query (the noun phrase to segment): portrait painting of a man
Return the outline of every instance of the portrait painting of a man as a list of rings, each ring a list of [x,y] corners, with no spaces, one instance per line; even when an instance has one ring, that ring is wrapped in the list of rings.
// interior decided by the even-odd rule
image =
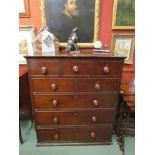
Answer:
[[[76,0],[67,0],[65,4],[64,3],[64,8],[63,13],[67,16],[72,19],[73,18],[77,16],[79,16],[79,12]]]
[[[52,33],[58,38],[60,42],[64,43],[67,42],[69,36],[72,30],[73,29],[77,27],[78,29],[78,42],[86,43],[91,42],[93,42],[94,36],[94,27],[95,7],[95,1],[97,0],[46,0],[45,3],[45,11],[46,21],[46,25],[50,31]]]

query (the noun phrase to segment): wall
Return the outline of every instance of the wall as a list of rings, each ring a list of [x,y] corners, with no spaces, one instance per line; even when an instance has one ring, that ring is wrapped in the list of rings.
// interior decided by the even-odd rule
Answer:
[[[41,19],[40,4],[40,0],[29,0],[30,5],[30,9],[31,17],[29,18],[19,18],[19,24],[22,25],[34,25],[36,29],[37,33],[41,27]]]
[[[134,34],[134,30],[112,30],[112,21],[113,5],[113,1],[115,0],[101,0],[100,17],[100,24],[99,39],[102,41],[103,45],[105,43],[107,44],[110,49],[111,47],[112,34]],[[36,28],[37,33],[40,30],[41,26],[41,19],[40,4],[40,0],[30,0],[30,7],[31,17],[29,18],[20,18],[19,20],[19,24],[22,25],[34,25]],[[122,79],[122,83],[127,83],[131,80],[132,80],[134,76],[135,67],[135,63],[134,61],[132,65],[124,65]],[[23,67],[20,67],[20,69],[24,69],[22,68],[25,67],[26,66],[22,65]]]

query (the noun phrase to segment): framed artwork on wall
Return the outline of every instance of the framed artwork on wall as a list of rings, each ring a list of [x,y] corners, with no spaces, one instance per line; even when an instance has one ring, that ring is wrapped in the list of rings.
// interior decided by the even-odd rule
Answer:
[[[93,47],[93,43],[97,40],[98,40],[99,30],[99,20],[100,4],[100,0],[41,0],[42,25],[49,28],[47,29],[58,39],[60,43],[59,44],[60,47],[66,47],[69,36],[73,28],[77,27],[78,29],[77,36],[78,34],[78,47],[86,48]]]
[[[30,17],[30,7],[29,0],[19,0],[19,17],[21,18]]]
[[[130,34],[114,34],[112,37],[112,53],[116,56],[124,56],[127,58],[124,61],[125,64],[132,64],[133,62],[133,58],[135,43],[135,36]]]
[[[33,26],[27,25],[29,26],[19,26],[19,63],[22,64],[26,64],[26,61],[24,57],[22,56],[33,53],[34,51],[33,42],[36,35],[35,32],[34,26]]]
[[[113,11],[113,19],[112,28],[115,29],[134,29],[135,27],[135,0],[114,0]]]

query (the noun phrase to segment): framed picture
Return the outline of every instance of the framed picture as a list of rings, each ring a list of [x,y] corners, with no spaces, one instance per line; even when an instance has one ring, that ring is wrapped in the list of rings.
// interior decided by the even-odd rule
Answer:
[[[30,17],[30,7],[29,0],[19,0],[19,17],[21,18]]]
[[[94,43],[97,39],[98,41],[99,27],[99,20],[100,4],[100,0],[41,0],[42,24],[44,27],[48,27],[49,31],[58,39],[60,43],[59,46],[62,47],[66,47],[69,36],[73,28],[77,27],[78,29],[77,36],[78,34],[78,47],[86,48],[93,47],[93,41]]]
[[[133,56],[135,44],[135,36],[133,35],[127,34],[121,35],[123,34],[118,35],[120,34],[115,34],[117,35],[113,35],[112,38],[112,51],[115,56],[124,56],[127,58],[124,61],[125,64],[132,64],[133,62]]]
[[[134,29],[135,27],[135,0],[114,0],[113,11],[113,19],[112,28],[115,29]]]
[[[19,29],[19,63],[22,64],[26,64],[26,59],[22,56],[33,53],[34,52],[33,43],[34,39],[36,35],[35,36],[35,31],[34,26],[20,26]]]

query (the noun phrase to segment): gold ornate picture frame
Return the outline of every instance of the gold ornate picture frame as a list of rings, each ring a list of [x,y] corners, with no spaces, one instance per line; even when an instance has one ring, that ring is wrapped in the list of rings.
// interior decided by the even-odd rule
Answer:
[[[63,48],[67,46],[67,42],[70,34],[73,28],[77,27],[78,29],[78,39],[79,37],[78,46],[80,48],[92,48],[95,41],[98,40],[99,32],[99,22],[100,4],[100,0],[73,0],[76,6],[76,12],[74,12],[74,16],[70,17],[70,15],[66,14],[65,16],[66,11],[67,3],[69,3],[69,0],[56,0],[58,1],[52,0],[41,0],[41,9],[42,23],[43,27],[48,27],[49,31],[54,34],[59,41],[59,46]]]
[[[35,30],[34,26],[30,25],[26,25],[22,26],[19,26],[19,64],[26,64],[26,59],[22,56],[34,53],[35,50],[33,44],[34,40],[36,36]]]
[[[114,0],[113,10],[113,14],[112,29],[135,29],[135,0]]]
[[[30,7],[29,0],[20,0],[19,3],[20,1],[19,5],[20,3],[19,7],[20,5],[19,10],[19,17],[21,18],[25,18],[30,17]]]
[[[127,58],[124,61],[125,64],[132,64],[133,62],[133,56],[135,48],[135,35],[133,34],[134,35],[130,34],[113,34],[112,37],[112,45],[111,50],[112,48],[112,54],[115,56],[124,56]]]

